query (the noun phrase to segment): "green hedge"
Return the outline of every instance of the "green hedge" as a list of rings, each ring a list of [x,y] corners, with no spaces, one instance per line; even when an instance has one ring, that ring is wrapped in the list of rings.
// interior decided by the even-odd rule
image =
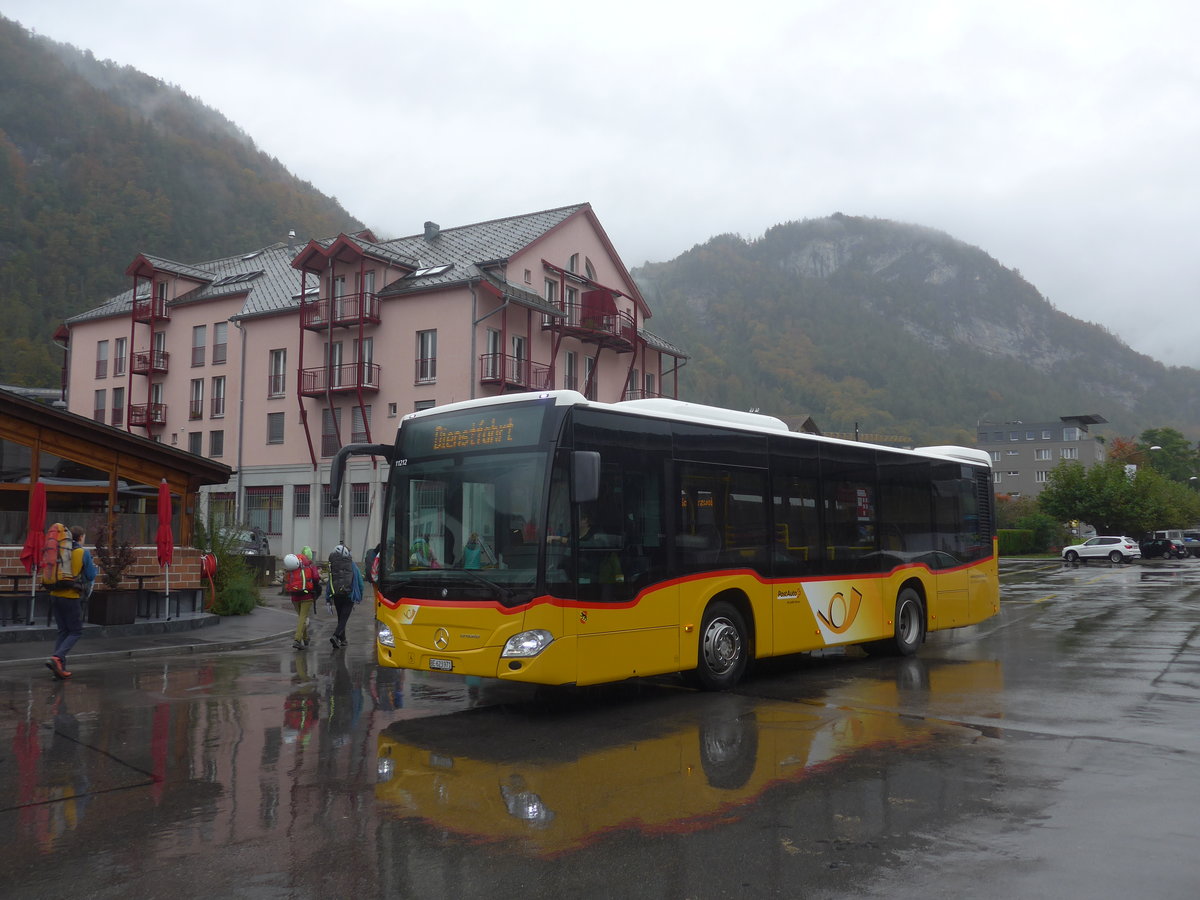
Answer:
[[[1029,529],[998,529],[998,552],[1002,556],[1036,552],[1039,550],[1034,531]]]

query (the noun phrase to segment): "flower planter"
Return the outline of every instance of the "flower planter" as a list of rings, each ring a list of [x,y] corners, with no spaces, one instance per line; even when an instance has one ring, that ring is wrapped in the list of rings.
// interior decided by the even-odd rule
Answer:
[[[97,625],[121,625],[135,623],[137,608],[137,590],[95,590],[88,602],[88,622]]]

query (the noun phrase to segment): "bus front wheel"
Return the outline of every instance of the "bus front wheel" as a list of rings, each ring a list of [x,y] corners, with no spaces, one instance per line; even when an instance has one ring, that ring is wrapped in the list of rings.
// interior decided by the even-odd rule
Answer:
[[[924,638],[925,632],[924,608],[918,593],[913,588],[905,588],[898,594],[894,622],[894,633],[891,638],[864,645],[864,649],[871,655],[895,655],[907,657],[912,656],[917,652]]]
[[[749,649],[748,633],[742,614],[734,605],[724,601],[718,601],[711,604],[705,612],[700,631],[700,642],[697,667],[694,673],[694,681],[703,689],[713,691],[726,690],[736,685],[747,669]]]

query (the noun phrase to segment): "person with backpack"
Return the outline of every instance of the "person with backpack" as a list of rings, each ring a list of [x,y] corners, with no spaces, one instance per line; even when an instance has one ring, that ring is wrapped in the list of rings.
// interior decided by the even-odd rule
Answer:
[[[361,572],[352,557],[351,551],[343,544],[339,543],[329,555],[329,578],[326,588],[326,600],[330,613],[336,611],[337,619],[337,627],[330,640],[334,649],[344,648],[348,643],[345,634],[347,622],[355,605],[361,602],[363,594],[363,580]]]
[[[306,546],[297,554],[287,554],[284,558],[284,589],[290,596],[298,616],[298,621],[294,636],[293,648],[299,650],[305,649],[310,641],[309,622],[316,599],[320,596],[322,583],[319,570],[312,560],[312,550]]]
[[[83,634],[82,599],[90,593],[97,571],[90,551],[83,547],[85,532],[81,526],[72,526],[68,532],[62,525],[55,523],[48,532],[42,568],[43,585],[49,590],[57,631],[55,647],[46,665],[57,679],[66,679],[72,676],[66,665],[68,654]]]

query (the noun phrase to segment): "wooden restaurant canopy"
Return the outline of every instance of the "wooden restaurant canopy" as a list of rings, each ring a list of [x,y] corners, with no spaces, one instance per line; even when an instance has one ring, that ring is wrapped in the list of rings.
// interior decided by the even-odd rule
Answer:
[[[116,529],[136,543],[152,542],[158,484],[165,478],[173,496],[175,536],[180,546],[188,546],[193,539],[197,492],[201,486],[225,484],[234,472],[229,466],[5,390],[0,390],[0,545],[20,545],[24,539],[31,484],[39,479],[47,486],[48,520],[89,527],[97,516],[106,516]]]

